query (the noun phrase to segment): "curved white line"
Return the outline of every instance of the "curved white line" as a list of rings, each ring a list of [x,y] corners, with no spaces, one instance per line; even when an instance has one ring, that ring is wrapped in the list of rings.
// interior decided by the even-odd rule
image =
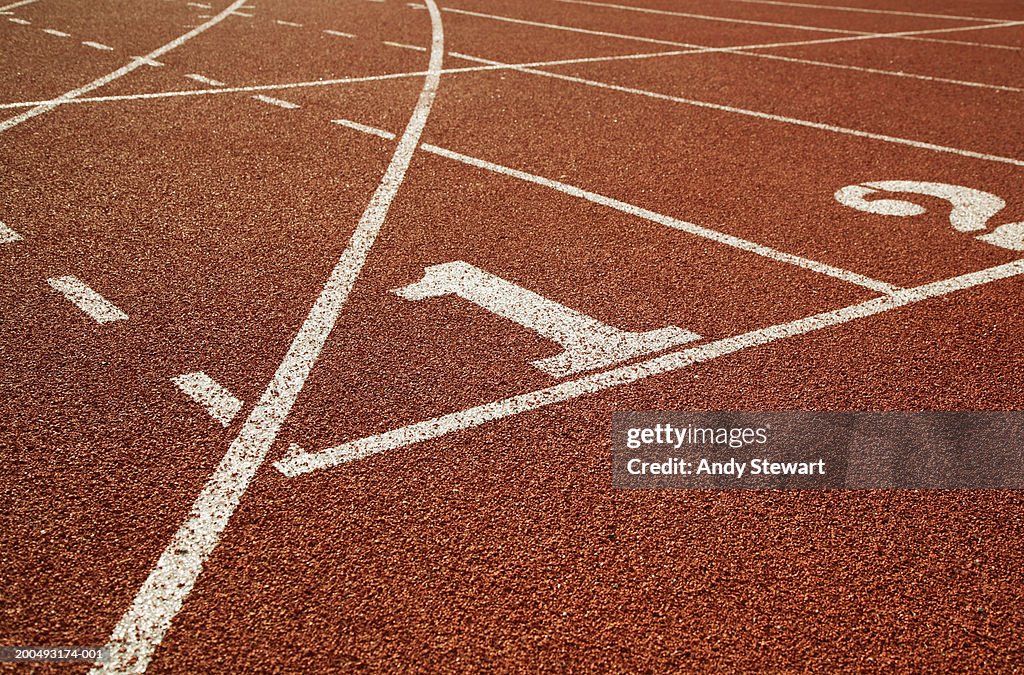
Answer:
[[[65,93],[52,101],[41,104],[5,121],[0,124],[0,134],[30,119],[53,109],[84,94],[99,88],[131,72],[145,64],[147,60],[155,60],[160,56],[176,48],[187,41],[219,23],[233,12],[237,8],[248,0],[236,0],[231,5],[207,21],[181,36],[144,56],[138,59],[134,59],[126,65],[83,86]]]
[[[345,249],[268,386],[225,455],[195,501],[190,514],[173,537],[109,639],[110,661],[94,669],[93,673],[143,672],[190,592],[209,557],[292,408],[339,315],[375,241],[392,202],[402,184],[435,98],[442,69],[444,39],[440,12],[433,0],[425,0],[431,16],[432,38],[429,67],[420,96],[386,170]]]

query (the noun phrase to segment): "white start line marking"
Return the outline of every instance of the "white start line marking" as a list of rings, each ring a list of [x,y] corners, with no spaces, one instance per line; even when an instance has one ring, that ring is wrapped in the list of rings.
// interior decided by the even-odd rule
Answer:
[[[14,243],[23,239],[18,233],[1,221],[0,222],[0,244]]]
[[[102,324],[129,319],[128,315],[111,302],[76,277],[72,276],[64,276],[47,279],[47,283],[83,312],[98,323]]]
[[[253,98],[262,102],[280,107],[286,109],[296,109],[300,107],[298,104],[293,103],[272,97],[261,95],[254,95]]]
[[[204,372],[198,371],[180,375],[171,379],[173,383],[187,396],[206,409],[210,416],[221,423],[225,427],[229,426],[231,422],[242,409],[244,402],[214,380]]]

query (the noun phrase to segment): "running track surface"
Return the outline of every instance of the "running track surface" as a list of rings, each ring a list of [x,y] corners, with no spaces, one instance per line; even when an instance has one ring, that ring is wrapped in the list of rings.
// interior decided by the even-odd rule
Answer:
[[[1024,209],[1024,9],[1010,0],[863,0],[788,2],[761,0],[566,0],[326,1],[31,0],[0,5],[0,189],[2,493],[0,642],[9,645],[111,645],[109,672],[380,671],[674,671],[687,670],[1008,671],[1024,662],[1024,501],[1014,492],[620,492],[610,488],[609,418],[613,410],[1010,410],[1024,407],[1023,233]],[[679,326],[698,340],[569,374],[553,374],[531,364],[563,350],[541,334],[455,295],[416,299],[391,292],[419,281],[428,267],[458,261],[623,331]],[[903,215],[864,212],[834,196],[840,188],[879,181],[911,181],[983,190],[994,210],[957,215],[947,194],[886,194],[919,207]]]

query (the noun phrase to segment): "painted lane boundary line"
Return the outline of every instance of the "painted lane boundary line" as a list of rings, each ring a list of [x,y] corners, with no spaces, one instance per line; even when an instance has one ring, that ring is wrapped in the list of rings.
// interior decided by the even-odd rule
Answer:
[[[102,51],[114,51],[113,47],[100,43],[92,41],[83,41],[82,44],[91,48],[96,49]],[[137,65],[141,65],[144,63],[141,62]]]
[[[493,65],[443,69],[442,75],[578,64],[650,59],[695,54],[720,53],[736,53],[747,56],[746,51],[851,42],[959,30],[964,28],[949,29],[933,29],[808,40],[766,43],[720,47],[701,47],[690,49],[553,60],[513,64],[505,64],[497,62]],[[0,109],[30,107],[43,105],[110,102],[236,93],[328,86],[426,76],[427,70],[377,75],[340,78],[203,90],[181,90],[135,94],[75,98],[70,100],[54,99],[35,101],[0,103]],[[351,37],[357,36],[327,30],[323,32]],[[976,86],[990,86],[983,83],[971,83]],[[897,71],[887,71],[889,75]]]
[[[1000,156],[910,139],[796,118],[726,105],[674,96],[637,88],[616,85],[604,82],[526,67],[513,68],[523,72],[603,89],[735,114],[819,130],[864,138],[938,152],[1024,167],[1024,160]],[[484,63],[496,63],[488,59],[453,53],[458,58]]]
[[[561,182],[466,155],[431,144],[423,143],[420,150],[480,169],[538,185],[626,214],[782,263],[792,265],[825,275],[887,295],[895,294],[903,288],[847,270],[784,252],[719,231],[675,218],[641,207]],[[337,124],[367,134],[390,140],[394,139],[394,134],[388,131],[348,120],[331,120]]]
[[[537,68],[553,66],[660,58],[695,54],[732,53],[743,56],[761,56],[778,60],[796,60],[789,57],[747,53],[758,50],[841,43],[972,29],[976,27],[959,27],[950,29],[932,29],[805,40],[718,47],[699,47],[688,49],[620,55],[576,58],[513,64],[492,62],[496,65],[444,69],[442,75],[503,70],[532,67]],[[84,103],[111,102],[261,91],[271,91],[294,88],[317,87],[426,76],[426,70],[398,73],[328,79],[204,90],[181,90],[120,95],[0,103],[0,109]],[[917,79],[932,79],[939,82],[1000,90],[1015,89],[1000,85],[963,81],[890,71],[874,73]],[[848,65],[801,60],[812,65],[826,65],[833,68],[852,69]],[[324,29],[329,34],[355,38],[355,35]]]
[[[92,288],[76,277],[72,276],[64,276],[47,279],[47,283],[85,314],[100,324],[126,320],[129,318],[127,314]]]
[[[849,31],[841,29],[826,29],[792,25],[774,25],[774,27],[785,27],[823,33],[837,33],[847,36],[872,39],[882,37],[954,44],[1014,51],[1021,51],[1023,48],[1010,45],[957,41],[920,37],[922,35],[940,34],[1010,27],[1024,24],[1021,20],[974,26],[966,26],[895,33],[876,33],[860,31]],[[543,22],[453,8],[445,8],[447,12],[502,22],[525,25],[569,32],[655,44],[684,47],[698,47],[702,45],[635,35],[594,30],[573,26]],[[750,23],[746,21],[735,20],[725,20],[734,23]]]
[[[929,13],[865,8],[794,2],[779,0],[730,0],[728,1],[750,4],[758,4],[806,8],[821,10],[828,10],[844,12],[889,15],[956,20],[964,21],[987,22],[1001,21],[1003,19],[974,17]]]
[[[382,452],[401,448],[548,406],[681,369],[754,347],[832,327],[879,314],[958,291],[1024,274],[1024,259],[901,291],[891,296],[884,296],[835,310],[713,341],[702,345],[665,354],[637,363],[590,375],[549,387],[470,408],[356,440],[315,453],[308,453],[295,443],[290,446],[290,453],[273,465],[285,476],[292,477],[362,459]]]
[[[874,34],[870,31],[864,31],[783,23],[709,15],[697,14],[672,10],[667,10],[602,2],[595,0],[554,0],[564,4],[571,4],[667,16],[673,16],[698,20],[789,29],[844,34]],[[993,20],[988,27],[1011,26],[1015,22],[1010,20]],[[970,27],[958,27],[967,30],[983,28],[987,26],[972,26]]]
[[[276,438],[338,318],[404,178],[429,115],[440,80],[443,60],[444,38],[441,15],[434,0],[427,0],[431,20],[432,34],[429,69],[415,107],[384,174],[342,254],[258,403],[254,406],[234,441],[192,506],[191,513],[172,538],[109,639],[110,661],[95,668],[92,673],[115,673],[144,671],[200,574],[205,563]]]
[[[187,78],[205,84],[212,86],[221,87],[225,86],[225,83],[196,73],[190,73],[183,76]]]
[[[0,244],[5,244],[17,242],[23,240],[22,236],[3,222],[0,220]]]
[[[37,0],[22,0],[0,7],[0,12],[7,11],[30,4],[39,1]]]
[[[45,103],[34,107],[16,116],[0,122],[0,134],[34,117],[52,110],[62,103],[79,97],[126,75],[143,65],[141,61],[134,59],[124,66],[83,86],[65,93],[57,99],[60,103]],[[147,54],[144,58],[154,60],[221,22],[237,7],[247,0],[235,0],[230,6],[209,20],[186,33]]]
[[[187,396],[206,410],[211,417],[220,422],[222,426],[227,427],[244,406],[244,402],[214,380],[204,372],[196,371],[171,378],[173,383]]]

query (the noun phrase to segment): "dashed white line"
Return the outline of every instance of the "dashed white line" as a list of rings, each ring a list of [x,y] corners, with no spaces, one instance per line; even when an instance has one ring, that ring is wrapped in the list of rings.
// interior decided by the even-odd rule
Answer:
[[[424,47],[403,43],[388,41],[382,41],[383,44],[394,47],[425,52],[428,50]]]
[[[72,276],[64,276],[47,279],[47,283],[55,290],[63,294],[65,298],[98,323],[102,324],[129,319],[128,315],[111,302],[76,277]]]
[[[999,19],[917,12],[865,8],[819,4],[792,2],[777,0],[728,0],[734,2],[807,8],[819,10],[825,10],[860,13],[906,16],[980,22],[986,23],[1001,20]]]
[[[131,57],[144,65],[147,65],[153,67],[162,67],[165,65],[163,63],[147,57],[141,56]]]
[[[0,244],[13,243],[22,240],[22,236],[8,226],[4,222],[0,221]]]
[[[13,23],[21,25],[31,25],[31,21],[16,17],[12,17],[7,20]]]
[[[70,34],[63,31],[58,30],[54,29],[46,28],[41,30],[45,33],[54,36],[64,38],[70,37]]]
[[[303,24],[284,20],[278,19],[274,22],[280,25],[292,27],[302,27]]]
[[[357,37],[353,34],[335,30],[329,29],[324,29],[323,32],[329,35],[348,38],[354,38]]]
[[[36,2],[37,0],[21,0],[16,2],[0,7],[0,11],[6,11],[10,10]]]
[[[882,297],[788,322],[713,341],[702,345],[669,353],[637,363],[590,375],[546,388],[477,406],[353,441],[315,453],[308,453],[296,444],[291,444],[289,453],[274,465],[284,476],[291,477],[365,458],[378,453],[441,437],[448,434],[481,426],[487,423],[665,373],[671,372],[747,349],[850,322],[965,289],[1024,274],[1024,259],[901,291],[894,295]]]
[[[31,118],[50,111],[61,105],[103,86],[133,71],[142,65],[139,61],[134,60],[124,66],[81,87],[67,92],[51,102],[44,103],[0,123],[0,133],[4,132]],[[232,11],[246,0],[235,0],[230,6],[213,18],[146,55],[146,58],[155,59],[176,48],[187,41],[219,23]]]
[[[240,11],[235,11],[231,13],[233,14],[232,15],[238,16],[246,18],[251,18],[254,16],[253,14]]]
[[[192,2],[188,2],[187,5],[192,7],[209,10],[214,8],[211,4]]]
[[[91,48],[103,51],[113,51],[113,48],[107,45],[100,43],[92,41],[83,41],[82,44]]]
[[[193,587],[208,558],[279,433],[281,427],[295,403],[336,322],[402,183],[424,128],[439,84],[444,43],[441,15],[433,0],[427,0],[431,16],[432,36],[429,69],[415,107],[390,162],[345,249],[258,403],[254,406],[234,441],[195,501],[188,517],[172,538],[109,639],[110,660],[92,672],[140,672],[145,670],[152,656]]]
[[[172,378],[172,382],[186,395],[206,409],[210,416],[221,423],[225,427],[229,426],[231,422],[242,409],[244,402],[236,397],[229,391],[204,372],[198,371],[180,375]]]
[[[389,140],[393,140],[397,137],[394,133],[381,129],[345,119],[334,119],[333,123],[364,133],[374,135]]]
[[[200,74],[191,73],[185,75],[185,77],[207,85],[220,87],[225,86],[225,83],[211,78],[206,77]]]
[[[301,107],[297,104],[280,99],[263,95],[254,95],[253,98],[262,102],[286,109],[296,109]]]

